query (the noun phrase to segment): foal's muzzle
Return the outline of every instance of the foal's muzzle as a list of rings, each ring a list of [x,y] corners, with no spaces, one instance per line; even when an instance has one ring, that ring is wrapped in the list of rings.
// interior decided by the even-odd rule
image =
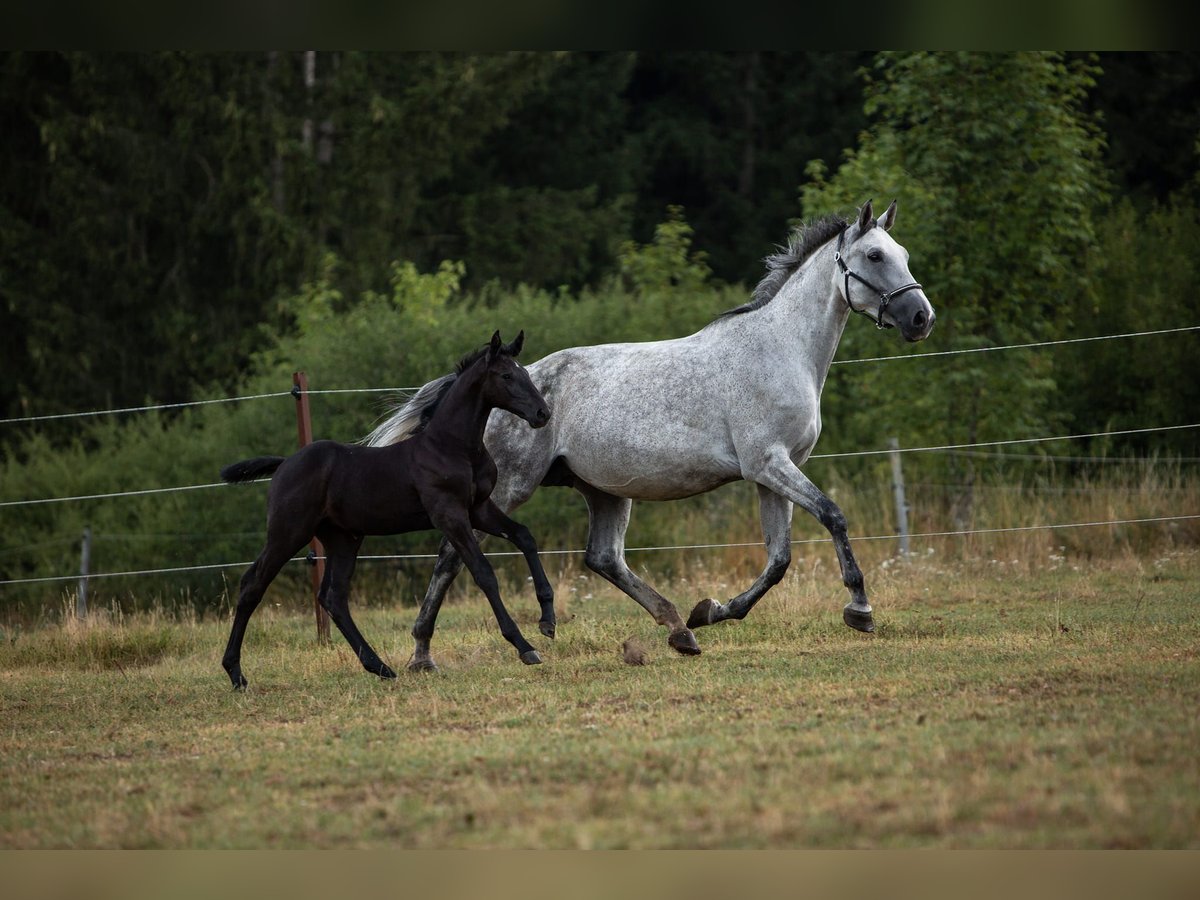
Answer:
[[[540,428],[544,426],[549,422],[551,414],[547,406],[539,406],[527,420],[533,428]]]

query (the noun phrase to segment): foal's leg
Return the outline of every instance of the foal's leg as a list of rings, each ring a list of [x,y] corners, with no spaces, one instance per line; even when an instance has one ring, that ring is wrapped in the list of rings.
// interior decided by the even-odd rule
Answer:
[[[681,654],[696,655],[701,652],[693,634],[683,621],[675,606],[631,571],[624,558],[624,542],[632,504],[631,500],[614,496],[577,480],[575,486],[586,499],[589,509],[589,530],[585,561],[589,567],[631,597],[651,614],[656,622],[669,628],[668,644]]]
[[[872,609],[865,592],[863,575],[852,553],[848,537],[846,520],[841,510],[795,466],[784,450],[779,449],[768,457],[764,464],[754,475],[753,479],[761,485],[785,497],[811,514],[830,532],[838,556],[844,584],[850,592],[851,600],[844,608],[843,619],[848,626],[864,632],[874,632]]]
[[[760,505],[760,520],[768,556],[766,566],[761,574],[748,589],[723,605],[710,599],[701,600],[693,610],[687,622],[688,627],[695,628],[729,619],[743,619],[763,595],[784,577],[791,560],[791,523],[793,506],[789,500],[760,484],[758,490]]]
[[[494,571],[479,546],[468,517],[464,515],[434,521],[435,526],[439,527],[456,550],[479,587],[488,599],[502,634],[519,652],[521,661],[528,665],[542,663],[540,655],[526,639],[503,605]]]
[[[283,566],[309,540],[308,536],[288,540],[289,535],[273,534],[269,525],[267,545],[243,576],[240,583],[239,597],[230,636],[222,660],[223,667],[229,676],[235,690],[243,690],[248,683],[240,667],[241,648],[249,620],[261,601],[265,591]]]
[[[463,567],[463,562],[450,540],[442,539],[433,574],[412,630],[415,644],[413,654],[406,667],[411,671],[436,671],[437,667],[430,653],[430,644],[439,611],[450,586]]]
[[[437,667],[430,653],[430,645],[440,608],[451,585],[463,567],[463,560],[449,540],[442,539],[431,579],[412,630],[414,641],[414,652],[406,667],[411,671],[436,671]],[[511,511],[527,501],[538,485],[541,474],[534,475],[529,471],[516,471],[510,467],[501,467],[499,478],[490,498],[502,511]]]
[[[357,557],[363,538],[338,529],[324,526],[317,535],[326,550],[326,578],[319,595],[319,600],[366,670],[383,678],[396,678],[395,672],[382,661],[360,632],[350,614],[348,601],[351,580],[356,566]]]
[[[554,639],[556,624],[553,591],[540,560],[536,543],[528,528],[510,518],[489,499],[472,510],[472,525],[488,534],[504,538],[514,544],[524,555],[533,578],[535,591],[541,610],[539,629],[543,635]]]

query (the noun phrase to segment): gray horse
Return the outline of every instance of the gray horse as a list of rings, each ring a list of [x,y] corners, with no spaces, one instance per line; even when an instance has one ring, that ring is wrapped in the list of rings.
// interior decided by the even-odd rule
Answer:
[[[881,328],[894,326],[908,342],[926,339],[934,324],[934,310],[907,267],[908,252],[888,235],[897,216],[895,201],[877,221],[868,200],[852,224],[837,216],[824,217],[797,231],[786,249],[767,259],[768,270],[749,303],[723,313],[696,334],[674,340],[569,348],[530,365],[527,372],[554,410],[549,426],[533,431],[511,416],[492,416],[484,439],[500,470],[492,501],[508,512],[525,502],[539,485],[572,486],[584,496],[591,516],[585,563],[644,607],[669,632],[668,644],[683,655],[701,652],[691,628],[743,617],[784,574],[790,562],[792,505],[810,512],[831,534],[850,599],[842,614],[847,625],[867,633],[875,627],[861,572],[851,551],[844,514],[800,471],[821,434],[820,396],[850,311],[867,315]],[[761,521],[768,557],[765,569],[749,588],[726,603],[702,599],[685,623],[675,606],[629,569],[624,557],[624,542],[633,500],[672,500],[699,494],[740,479],[758,485]],[[409,669],[434,669],[429,647],[442,599],[463,563],[445,541],[414,628],[415,648]],[[390,444],[411,434],[423,410],[444,378],[425,386],[366,439],[370,445]]]

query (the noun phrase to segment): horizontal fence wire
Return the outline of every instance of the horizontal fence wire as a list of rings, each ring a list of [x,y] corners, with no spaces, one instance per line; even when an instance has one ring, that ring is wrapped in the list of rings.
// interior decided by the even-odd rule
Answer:
[[[955,451],[968,448],[1023,444],[1064,440],[1088,439],[1099,437],[1117,436],[1153,432],[1174,431],[1200,427],[1200,422],[1191,424],[1133,429],[1044,437],[1013,439],[921,447],[904,447],[875,450],[853,451],[825,454],[812,454],[809,459],[845,458],[896,453],[939,452]]]
[[[1069,435],[1063,435],[922,447],[853,451],[824,454],[811,454],[809,460],[847,458],[896,453],[939,452],[957,451],[963,448],[983,447],[1082,439],[1181,430],[1200,427],[1200,423],[1182,425],[1164,426]],[[231,486],[225,482],[212,482],[203,484],[81,495],[67,497],[4,501],[0,503],[0,508],[113,498],[196,490]],[[252,483],[264,483],[271,479],[255,479]]]
[[[1028,349],[1082,343],[1199,331],[1200,325],[1137,332],[987,347],[938,351],[833,361],[832,365],[845,365],[961,355],[1020,349]],[[0,425],[25,423],[173,409],[290,396],[294,396],[292,390],[276,392],[172,403],[55,414],[16,417],[0,419]],[[356,388],[307,390],[308,394],[395,393],[402,394],[417,391],[419,387],[397,387],[393,388]]]
[[[1069,523],[1058,523],[976,529],[911,533],[909,539],[949,537],[1121,525],[1150,524],[1200,519],[1200,514],[1194,514]],[[86,575],[89,579],[167,574],[249,567],[250,561],[113,572],[97,572]],[[680,551],[756,547],[764,546],[762,541],[673,545],[626,548],[625,553]],[[0,581],[0,586],[21,584],[78,581],[82,575],[77,573],[72,575],[38,577]],[[437,553],[420,554],[395,554],[361,555],[357,560],[433,560],[439,558]],[[539,551],[540,556],[581,555],[587,552],[583,549],[549,549]],[[855,536],[852,541],[897,540],[898,534]],[[792,539],[792,546],[827,542],[831,538]],[[518,551],[500,551],[485,554],[490,557],[518,557],[524,555]],[[325,556],[297,556],[288,562],[312,562]]]
[[[1066,339],[997,346],[926,352],[845,360],[835,360],[831,365],[842,365],[949,356],[992,352],[1005,350],[1037,348],[1082,343],[1196,331],[1200,330],[1200,326],[1184,326],[1175,328],[1129,333]]]

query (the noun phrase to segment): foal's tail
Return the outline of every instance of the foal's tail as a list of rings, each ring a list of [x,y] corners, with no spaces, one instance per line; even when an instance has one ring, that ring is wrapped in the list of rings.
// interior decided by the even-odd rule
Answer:
[[[251,481],[272,474],[285,461],[285,457],[275,456],[265,456],[234,463],[222,468],[220,474],[222,479],[229,483],[238,483]]]

